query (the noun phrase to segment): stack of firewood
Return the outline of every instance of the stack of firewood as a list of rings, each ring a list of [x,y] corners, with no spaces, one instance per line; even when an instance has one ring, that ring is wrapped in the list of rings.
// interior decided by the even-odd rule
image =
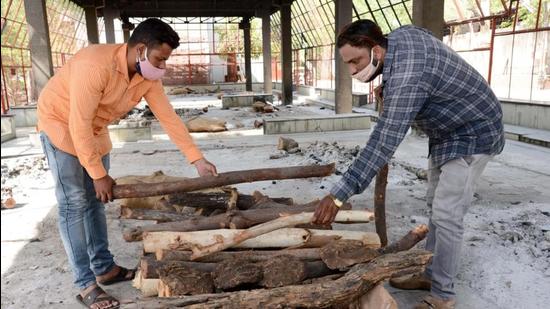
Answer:
[[[421,226],[411,231],[400,240],[384,248],[380,248],[380,239],[376,233],[347,230],[332,230],[330,226],[315,226],[310,223],[318,201],[296,205],[291,198],[271,198],[255,191],[252,195],[241,194],[234,188],[225,187],[215,189],[136,199],[122,199],[121,217],[127,219],[155,220],[158,224],[149,224],[123,231],[126,241],[143,241],[144,253],[133,285],[142,291],[144,297],[159,296],[151,299],[145,298],[128,305],[143,308],[181,307],[191,305],[210,308],[325,307],[335,305],[346,305],[356,302],[379,282],[396,273],[417,271],[427,263],[430,253],[409,249],[426,236],[427,226]],[[361,223],[373,221],[373,214],[367,210],[353,211],[347,203],[335,218],[338,223]],[[151,178],[151,182],[178,180],[158,173]],[[117,184],[132,183],[135,179],[117,180]]]

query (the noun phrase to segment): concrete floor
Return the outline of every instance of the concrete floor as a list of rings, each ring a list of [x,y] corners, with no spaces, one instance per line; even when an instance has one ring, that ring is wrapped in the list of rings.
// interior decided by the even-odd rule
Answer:
[[[504,153],[490,162],[479,184],[476,200],[465,219],[464,247],[456,287],[458,295],[458,308],[544,308],[550,301],[550,231],[543,231],[550,228],[550,149],[508,140]],[[26,196],[17,197],[20,207],[2,211],[1,220],[2,280],[2,308],[76,308],[74,297],[78,291],[72,285],[72,277],[57,230],[56,205],[50,176],[46,173],[40,182],[25,181],[19,185],[25,187]],[[263,136],[260,130],[253,130],[250,124],[259,116],[247,110],[220,110],[215,104],[180,100],[177,105],[199,107],[203,104],[214,105],[205,116],[222,118],[233,124],[239,122],[245,127],[217,134],[194,134],[197,143],[209,160],[216,164],[219,172],[245,169],[309,164],[313,162],[309,155],[317,150],[322,161],[343,159],[334,149],[319,147],[319,142],[337,143],[350,149],[367,141],[371,131],[328,132],[321,134],[303,134],[285,135],[299,142],[307,155],[295,155],[271,161],[269,155],[275,153],[278,136]],[[409,135],[392,158],[387,195],[387,215],[390,241],[396,239],[418,224],[427,221],[428,213],[424,198],[426,183],[404,168],[408,167],[427,168],[427,139]],[[145,175],[161,170],[170,175],[193,177],[197,174],[159,128],[155,126],[154,141],[122,144],[116,144],[111,156],[111,173],[113,177],[129,175]],[[269,181],[237,185],[240,192],[247,193],[257,190],[274,197],[281,196],[293,197],[297,202],[306,202],[324,196],[339,176],[334,175],[323,179],[289,180],[273,182]],[[121,234],[122,229],[137,223],[118,219],[119,205],[113,203],[106,206],[111,249],[120,264],[134,267],[140,255],[141,243],[124,243]],[[411,308],[425,293],[389,289],[402,308]],[[319,115],[331,113],[313,106],[296,106],[276,113],[279,117],[293,115]],[[129,284],[122,283],[105,289],[122,300],[130,300],[140,296]],[[353,197],[351,202],[355,209],[372,208],[373,194],[371,185],[364,193]],[[16,140],[11,144],[2,146],[2,163],[21,159],[4,157],[4,150],[12,145],[25,150],[25,142]],[[374,231],[373,224],[361,224],[344,228]],[[39,153],[36,148],[15,152],[19,155]],[[513,232],[521,236],[510,238],[508,232]],[[347,164],[342,161],[337,165],[341,168]]]

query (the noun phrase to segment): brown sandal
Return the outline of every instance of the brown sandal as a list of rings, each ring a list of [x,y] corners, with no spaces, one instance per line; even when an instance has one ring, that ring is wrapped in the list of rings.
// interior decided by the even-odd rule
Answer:
[[[98,281],[99,284],[105,285],[109,285],[120,282],[126,281],[133,280],[135,276],[137,270],[135,269],[128,269],[120,266],[116,266],[120,269],[118,273],[112,278],[102,281]],[[131,276],[126,276],[131,272]]]
[[[81,304],[87,308],[92,308],[92,306],[105,301],[109,301],[111,305],[108,309],[115,309],[120,308],[120,304],[117,299],[109,295],[108,295],[101,287],[97,286],[90,291],[83,297],[79,293],[76,297],[77,301]],[[113,305],[113,301],[117,303],[117,305]],[[107,296],[100,296],[105,295]]]

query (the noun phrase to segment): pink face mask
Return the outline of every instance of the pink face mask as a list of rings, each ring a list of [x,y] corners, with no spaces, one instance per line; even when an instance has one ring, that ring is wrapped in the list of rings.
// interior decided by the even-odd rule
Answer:
[[[370,62],[365,68],[358,72],[352,75],[352,78],[354,78],[364,83],[369,82],[377,76],[379,71],[380,63],[380,61],[376,60],[374,57],[373,49],[371,47],[371,60]]]
[[[145,79],[154,81],[159,79],[162,78],[165,73],[165,69],[162,69],[158,68],[151,64],[147,57],[147,48],[144,53],[145,59],[146,60],[141,60],[138,54],[138,57],[137,55],[136,64],[137,72],[141,74]]]

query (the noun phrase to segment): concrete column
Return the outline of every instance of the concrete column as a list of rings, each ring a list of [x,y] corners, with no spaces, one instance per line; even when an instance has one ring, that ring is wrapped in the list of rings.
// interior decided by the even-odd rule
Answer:
[[[352,81],[347,64],[344,63],[338,52],[336,47],[335,54],[335,110],[336,114],[348,113],[352,113]],[[348,24],[352,22],[352,0],[335,0],[335,36],[337,37],[341,29]]]
[[[285,105],[291,105],[293,100],[292,85],[292,52],[291,29],[291,5],[292,1],[282,1],[280,12],[281,22],[281,50],[282,72],[282,103]]]
[[[85,14],[87,32],[88,42],[90,44],[99,44],[99,35],[97,19],[97,11],[95,7],[93,6],[89,6],[84,8]]]
[[[112,44],[116,43],[114,27],[114,19],[119,17],[119,11],[114,8],[107,6],[103,8],[103,13],[105,25],[106,40],[107,44]]]
[[[128,29],[123,29],[123,32],[124,42],[127,43],[130,37],[130,30]]]
[[[438,0],[413,0],[413,15],[412,21],[414,25],[425,28],[429,30],[433,33],[436,38],[443,39],[443,31],[445,26],[444,17],[444,1]]]
[[[272,78],[271,61],[272,63],[271,54],[271,37],[270,16],[270,12],[266,10],[262,16],[262,45],[263,61],[264,93],[272,93]]]
[[[245,66],[246,90],[247,91],[252,91],[252,84],[251,61],[251,41],[250,26],[250,22],[249,18],[243,18],[239,26],[243,31],[244,40]]]
[[[32,90],[31,97],[33,101],[37,100],[41,91],[49,80],[54,74],[49,33],[49,28],[47,20],[46,0],[24,0],[25,12],[28,30],[32,70]]]

